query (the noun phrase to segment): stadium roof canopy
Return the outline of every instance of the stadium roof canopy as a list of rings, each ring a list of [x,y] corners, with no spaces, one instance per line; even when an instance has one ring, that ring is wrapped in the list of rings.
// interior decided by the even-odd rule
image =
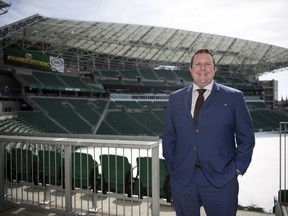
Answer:
[[[187,70],[190,63],[191,57],[196,50],[203,48],[209,48],[214,54],[218,68],[222,71],[237,73],[250,76],[259,75],[265,72],[283,68],[288,66],[288,49],[266,44],[224,36],[183,30],[141,25],[124,24],[67,20],[45,17],[37,14],[32,16],[0,28],[0,46],[3,56],[3,49],[11,45],[29,51],[37,51],[64,59],[66,68],[73,68],[81,70],[110,69],[128,70],[138,68],[154,68],[161,65],[168,65]]]
[[[9,8],[10,8],[11,4],[9,4],[3,1],[0,1],[0,15],[7,13]]]

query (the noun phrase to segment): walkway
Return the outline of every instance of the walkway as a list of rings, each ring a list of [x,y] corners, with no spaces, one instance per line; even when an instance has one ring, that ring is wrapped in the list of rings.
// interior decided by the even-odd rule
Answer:
[[[50,214],[47,210],[43,210],[27,209],[20,207],[11,207],[11,208],[4,211],[5,212],[0,212],[0,215],[3,216],[48,216],[54,216],[57,214],[51,213]],[[275,214],[262,213],[254,212],[242,211],[238,211],[237,214],[237,216],[275,216]],[[163,208],[161,208],[160,216],[176,216],[171,206],[163,206]],[[205,212],[203,210],[201,216],[206,216]],[[101,215],[100,211],[99,213],[95,215],[100,215]],[[87,213],[86,215],[88,216],[89,214]],[[92,214],[90,215],[94,215],[95,214]],[[105,214],[104,214],[105,216],[107,215]]]

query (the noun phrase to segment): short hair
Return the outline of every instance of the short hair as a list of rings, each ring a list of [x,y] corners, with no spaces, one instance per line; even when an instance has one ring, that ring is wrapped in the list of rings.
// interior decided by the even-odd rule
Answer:
[[[200,50],[196,51],[196,53],[192,56],[190,64],[190,66],[192,66],[194,58],[197,54],[202,53],[206,53],[210,55],[212,57],[214,66],[215,66],[215,61],[214,57],[212,53],[209,49],[198,49]]]

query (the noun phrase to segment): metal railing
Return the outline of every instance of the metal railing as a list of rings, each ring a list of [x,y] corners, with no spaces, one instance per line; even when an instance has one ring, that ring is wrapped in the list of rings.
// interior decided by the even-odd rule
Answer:
[[[287,205],[288,201],[288,192],[287,183],[288,178],[287,174],[288,152],[288,122],[280,122],[279,141],[279,183],[278,202],[281,204],[286,203]]]
[[[90,135],[44,134],[30,135],[24,134],[0,134],[0,206],[5,206],[6,202],[21,205],[27,205],[65,213],[76,214],[89,212],[107,215],[159,215],[160,207],[159,163],[159,137],[137,136],[100,136]],[[141,173],[140,158],[148,159],[141,163],[148,168]],[[147,183],[142,182],[141,178],[147,174]],[[109,174],[104,174],[107,168]],[[105,154],[108,160],[104,161]]]

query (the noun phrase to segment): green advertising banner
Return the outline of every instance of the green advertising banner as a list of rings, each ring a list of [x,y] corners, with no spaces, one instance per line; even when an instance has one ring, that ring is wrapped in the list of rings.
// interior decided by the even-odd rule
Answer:
[[[9,64],[21,67],[25,67],[38,70],[50,71],[49,62],[49,57],[48,55],[44,55],[36,52],[27,51],[19,49],[8,47],[4,49],[4,63]]]
[[[64,60],[60,58],[54,57],[36,52],[31,51],[27,51],[15,48],[9,47],[8,47],[4,49],[4,62],[11,65],[38,70],[47,71],[64,72]]]

